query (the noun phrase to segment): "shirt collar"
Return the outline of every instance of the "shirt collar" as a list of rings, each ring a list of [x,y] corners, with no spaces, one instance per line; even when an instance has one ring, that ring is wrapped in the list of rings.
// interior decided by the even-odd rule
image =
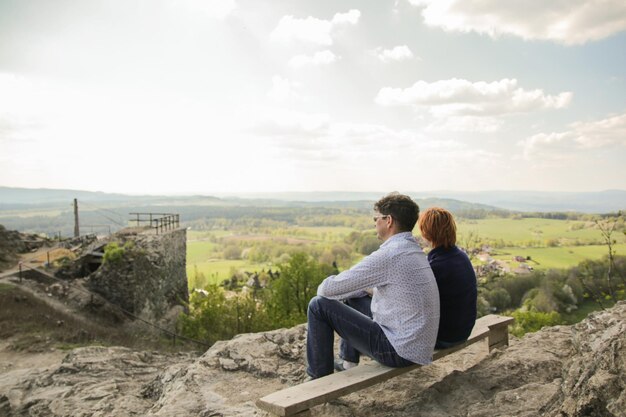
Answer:
[[[415,239],[410,231],[406,231],[408,232],[401,232],[391,236],[383,243],[382,243],[380,247],[382,247],[386,246],[389,242],[397,240],[411,240],[415,241]]]

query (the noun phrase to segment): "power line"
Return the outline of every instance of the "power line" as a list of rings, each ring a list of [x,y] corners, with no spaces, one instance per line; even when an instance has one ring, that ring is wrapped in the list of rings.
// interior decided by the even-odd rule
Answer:
[[[120,217],[120,218],[124,217],[118,213],[111,210],[101,208],[91,204],[81,201],[81,204],[86,205],[89,207],[93,207],[96,211],[105,211],[113,214]],[[121,227],[126,227],[126,224],[120,222],[114,219],[113,219],[102,213],[97,213],[101,216],[109,220],[117,225]]]

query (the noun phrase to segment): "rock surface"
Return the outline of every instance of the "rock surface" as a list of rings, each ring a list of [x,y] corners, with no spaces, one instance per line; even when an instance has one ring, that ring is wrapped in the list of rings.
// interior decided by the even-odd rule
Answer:
[[[313,409],[312,416],[593,416],[626,416],[626,302],[621,302],[612,309],[596,313],[577,325],[551,327],[512,342],[507,349],[488,353],[478,344],[427,366],[367,389]],[[266,414],[253,406],[256,399],[283,387],[297,383],[304,378],[304,353],[305,327],[301,326],[262,333],[241,335],[227,342],[219,342],[201,356],[139,352],[117,347],[90,347],[74,349],[60,361],[41,366],[0,366],[0,416],[260,416]]]

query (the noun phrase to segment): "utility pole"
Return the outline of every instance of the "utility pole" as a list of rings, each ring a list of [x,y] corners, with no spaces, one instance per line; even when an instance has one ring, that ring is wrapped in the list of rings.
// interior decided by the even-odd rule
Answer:
[[[74,204],[73,202],[74,210],[74,237],[78,237],[80,236],[79,229],[78,207],[77,199],[74,199]]]

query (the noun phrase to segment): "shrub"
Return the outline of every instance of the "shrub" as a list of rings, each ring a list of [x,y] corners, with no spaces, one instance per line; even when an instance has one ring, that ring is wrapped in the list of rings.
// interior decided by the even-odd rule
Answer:
[[[490,305],[496,309],[496,311],[502,311],[510,307],[511,303],[511,298],[509,294],[505,289],[501,288],[496,288],[496,289],[489,291],[486,295]]]
[[[261,304],[249,293],[234,293],[225,291],[217,285],[208,285],[202,290],[192,293],[188,306],[189,314],[182,314],[179,318],[179,324],[184,335],[192,338],[206,341],[211,344],[219,340],[230,339],[238,333],[264,331],[270,328],[265,312]]]
[[[241,257],[242,250],[238,247],[234,245],[228,245],[224,250],[223,255],[225,259],[231,260],[240,259]]]
[[[124,257],[125,251],[125,247],[121,247],[115,242],[111,242],[105,246],[103,259],[103,263],[115,263],[120,261]]]
[[[510,332],[517,337],[521,337],[525,334],[531,332],[535,332],[546,326],[553,326],[563,323],[560,314],[554,311],[547,313],[529,310],[524,308],[512,312],[511,316],[515,318],[515,322]]]

